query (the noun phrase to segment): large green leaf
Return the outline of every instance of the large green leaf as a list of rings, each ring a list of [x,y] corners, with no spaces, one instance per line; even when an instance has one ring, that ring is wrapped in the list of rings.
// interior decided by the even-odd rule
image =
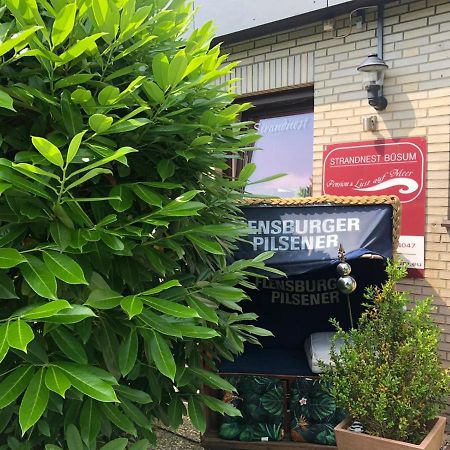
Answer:
[[[65,190],[66,192],[80,185],[85,183],[89,180],[102,174],[112,174],[111,170],[107,169],[100,168],[96,168],[91,170],[85,174],[77,180],[68,185]],[[93,198],[89,200],[93,201]]]
[[[203,405],[200,400],[196,395],[193,395],[188,398],[188,414],[193,426],[203,434],[206,430],[206,421],[204,412]]]
[[[154,309],[164,313],[171,316],[182,318],[189,318],[198,317],[198,314],[196,310],[186,306],[170,301],[160,298],[146,296],[141,298],[146,304],[150,306]]]
[[[60,182],[60,177],[50,172],[44,170],[38,167],[31,164],[25,163],[19,163],[17,164],[13,164],[12,167],[17,170],[21,173],[26,175],[38,182],[46,186],[49,186],[48,182],[39,177],[34,176],[36,175],[41,175],[44,177],[53,178]]]
[[[43,255],[44,261],[48,269],[52,272],[54,276],[70,284],[88,284],[85,279],[83,271],[79,264],[69,257],[61,253],[45,251]]]
[[[140,314],[143,310],[143,301],[137,296],[128,296],[122,299],[120,303],[121,307],[128,315],[130,319],[135,316]]]
[[[71,308],[59,311],[58,313],[50,317],[45,318],[45,322],[57,323],[62,324],[71,324],[79,322],[87,318],[92,317],[96,317],[96,315],[90,308],[81,305],[73,304]]]
[[[55,83],[54,88],[57,89],[63,89],[63,88],[72,86],[81,85],[85,83],[91,79],[99,74],[91,73],[79,74],[70,75],[66,77],[62,78]]]
[[[93,0],[92,3],[92,8],[97,25],[103,25],[108,19],[108,0]]]
[[[66,429],[66,433],[65,434],[68,450],[83,450],[84,448],[80,433],[78,429],[75,425],[71,424],[69,424]]]
[[[39,295],[44,298],[57,300],[57,296],[56,292],[57,288],[55,277],[49,269],[37,256],[27,255],[27,264],[21,265],[20,269],[24,278],[32,289]]]
[[[165,338],[157,332],[151,331],[150,334],[150,345],[151,355],[155,364],[157,368],[161,373],[169,378],[173,381],[175,376],[176,370],[176,364],[171,350]]]
[[[173,287],[177,287],[181,286],[180,282],[177,280],[171,280],[166,282],[162,283],[155,287],[150,289],[143,292],[142,291],[142,295],[151,295],[156,294],[169,289]]]
[[[55,300],[30,309],[21,315],[22,319],[33,320],[40,319],[49,317],[53,316],[59,312],[66,309],[70,309],[71,307],[70,303],[65,300]]]
[[[159,161],[157,165],[157,169],[158,173],[163,181],[173,176],[175,172],[176,167],[172,160],[164,159],[160,161]]]
[[[34,367],[30,365],[15,368],[0,384],[0,408],[4,408],[10,404],[25,390],[34,374]]]
[[[89,126],[97,133],[102,133],[108,130],[111,126],[113,122],[113,118],[102,114],[93,114],[89,119]]]
[[[15,188],[23,192],[30,193],[45,199],[50,200],[52,197],[44,187],[34,182],[32,182],[21,176],[15,175],[14,170],[10,167],[0,166],[0,179],[7,182],[12,184]]]
[[[208,408],[212,410],[228,416],[235,417],[241,417],[242,415],[241,411],[229,403],[222,401],[217,398],[207,395],[200,395],[201,400]]]
[[[136,442],[132,445],[131,444],[130,450],[146,450],[149,448],[150,444],[149,440],[145,439],[143,439]]]
[[[125,376],[130,373],[134,366],[136,362],[138,349],[138,339],[136,331],[133,328],[128,334],[124,341],[120,345],[118,352],[118,356],[119,368],[123,376]]]
[[[28,28],[17,33],[4,41],[0,45],[0,56],[1,56],[13,49],[13,48],[26,41],[33,36],[35,32],[41,28],[40,26],[35,26]]]
[[[103,310],[106,309],[111,309],[116,307],[122,302],[123,296],[115,291],[108,289],[96,289],[91,292],[85,304],[94,308]]]
[[[187,236],[192,243],[202,249],[210,253],[219,255],[223,255],[224,251],[221,245],[216,241],[210,239],[206,239],[197,235],[193,234],[187,234]]]
[[[53,143],[42,137],[32,136],[32,144],[49,162],[62,168],[63,166],[63,160],[62,155],[59,149]]]
[[[171,61],[169,65],[168,72],[168,85],[175,86],[184,78],[186,69],[188,65],[188,62],[185,51],[184,49],[178,52]]]
[[[18,297],[16,293],[14,283],[12,279],[4,273],[0,273],[0,299],[17,299]]]
[[[144,118],[133,118],[135,119],[130,119],[118,122],[112,126],[108,131],[111,134],[116,134],[129,132],[148,124],[151,123],[150,119]]]
[[[91,442],[95,440],[97,436],[100,431],[101,425],[101,420],[99,411],[95,401],[90,398],[86,398],[83,403],[80,415],[80,434],[83,441],[88,447]]]
[[[164,92],[162,90],[157,84],[151,81],[147,81],[143,83],[143,88],[148,97],[157,103],[163,103],[165,98]]]
[[[71,386],[71,382],[61,370],[53,366],[47,368],[45,376],[45,383],[48,389],[58,394],[62,397],[65,398],[65,393]]]
[[[1,90],[0,91],[0,107],[3,108],[8,109],[12,111],[16,111],[15,110],[13,106],[13,98],[12,98],[5,92]]]
[[[186,324],[180,324],[182,323],[174,325],[179,331],[183,336],[188,337],[200,339],[210,339],[219,336],[219,333],[215,330],[203,326],[199,326]]]
[[[116,61],[134,52],[140,48],[147,45],[150,42],[157,38],[157,36],[150,35],[146,35],[148,36],[143,37],[138,40],[132,45],[128,47],[118,54],[115,59]]]
[[[147,404],[152,402],[152,399],[148,393],[143,391],[131,388],[125,385],[118,385],[115,389],[119,396],[120,397],[124,397],[136,403],[143,404]]]
[[[133,188],[133,190],[137,196],[150,205],[155,206],[161,207],[162,205],[162,198],[152,190],[147,187],[144,185],[136,184]]]
[[[177,430],[183,422],[183,416],[185,412],[185,408],[180,396],[174,395],[171,400],[168,410],[168,418],[171,429]]]
[[[57,345],[66,357],[78,363],[83,364],[87,364],[88,360],[85,350],[81,343],[69,332],[61,326],[52,331],[51,335],[53,339]]]
[[[236,392],[236,388],[226,380],[222,378],[218,375],[210,371],[200,368],[190,367],[188,370],[191,372],[199,379],[207,385],[211,387],[223,390],[229,392]]]
[[[17,266],[22,263],[27,261],[25,257],[20,254],[17,249],[11,248],[0,248],[0,269],[6,269]]]
[[[24,321],[18,318],[17,320],[9,322],[7,333],[9,346],[23,351],[26,353],[28,344],[34,339],[34,333],[31,327]]]
[[[240,173],[239,176],[239,181],[244,181],[244,182],[248,181],[248,180],[255,171],[256,169],[256,165],[253,163],[247,163],[243,168]]]
[[[85,395],[101,402],[117,402],[118,400],[112,386],[94,374],[89,367],[77,364],[60,362],[54,364],[57,368],[61,369],[74,387]]]
[[[118,160],[124,156],[130,153],[137,152],[137,150],[131,147],[122,147],[119,149],[109,156],[108,156],[86,166],[71,173],[67,178],[68,179],[72,178],[72,177],[106,164],[113,161]]]
[[[243,299],[246,296],[242,289],[231,286],[216,284],[212,284],[204,288],[202,292],[207,295],[218,300],[238,301]]]
[[[133,196],[132,191],[121,185],[116,185],[111,189],[110,194],[111,197],[118,197],[121,199],[113,200],[109,201],[111,205],[116,211],[121,212],[128,210],[132,206],[134,197]]]
[[[68,226],[61,222],[63,221],[56,220],[50,224],[50,233],[55,242],[61,250],[65,250],[71,243],[72,235],[71,231]],[[61,205],[60,212],[66,213]],[[73,226],[73,222],[67,224]]]
[[[153,74],[156,82],[163,91],[165,91],[169,84],[168,76],[169,66],[169,62],[167,56],[162,53],[158,53],[153,57],[152,64]]]
[[[45,384],[45,369],[41,368],[33,377],[23,397],[19,410],[19,422],[23,434],[38,421],[46,409],[49,398],[49,391]]]
[[[136,436],[137,434],[136,429],[133,423],[126,415],[121,412],[117,406],[106,403],[102,403],[100,406],[102,410],[105,415],[115,426],[129,434]]]
[[[117,438],[104,445],[99,449],[102,450],[123,450],[127,447],[128,443],[128,439],[124,438]]]
[[[142,323],[146,325],[150,328],[155,330],[163,334],[170,336],[181,337],[182,335],[180,331],[169,322],[162,317],[152,313],[149,309],[145,309],[139,316],[139,318],[142,322]]]
[[[219,319],[217,314],[211,306],[205,303],[204,299],[197,297],[191,296],[187,298],[187,302],[191,308],[195,310],[199,317],[213,323],[218,324]]]
[[[74,26],[75,18],[77,7],[76,3],[69,3],[63,8],[59,11],[57,15],[53,24],[52,33],[52,42],[54,46],[61,44],[69,35],[71,33]]]
[[[60,55],[60,62],[56,62],[56,66],[60,66],[66,64],[81,55],[86,51],[91,48],[91,47],[100,37],[104,35],[104,33],[97,33],[90,36],[88,36],[80,40],[67,50]]]
[[[70,93],[66,89],[61,96],[61,111],[64,125],[66,129],[70,136],[74,136],[82,131],[83,127],[83,118],[80,110],[78,106],[72,101]]]
[[[166,205],[157,212],[158,215],[170,217],[177,217],[194,216],[199,215],[200,210],[206,207],[204,203],[192,201],[188,202],[182,202],[175,200]]]
[[[117,236],[117,235],[105,232],[101,232],[100,237],[101,235],[101,239],[106,245],[106,246],[116,251],[120,251],[124,250],[125,247],[123,242],[122,239]]]
[[[0,325],[0,363],[1,363],[7,354],[9,349],[8,336],[8,323]]]
[[[109,43],[113,40],[117,33],[119,28],[120,13],[118,8],[113,0],[92,0],[92,7],[94,14],[95,21],[97,25],[98,29],[103,31],[107,34],[102,38]]]
[[[77,154],[84,135],[86,132],[86,130],[75,135],[70,142],[66,158],[67,165],[68,164],[74,159]]]
[[[141,409],[136,406],[128,400],[122,399],[120,407],[121,409],[128,418],[138,426],[151,431],[152,427],[151,419],[149,421],[149,417],[142,412]]]
[[[101,106],[102,105],[106,106],[108,105],[112,105],[117,99],[119,97],[120,91],[116,86],[112,86],[110,85],[103,88],[98,95],[98,100]]]

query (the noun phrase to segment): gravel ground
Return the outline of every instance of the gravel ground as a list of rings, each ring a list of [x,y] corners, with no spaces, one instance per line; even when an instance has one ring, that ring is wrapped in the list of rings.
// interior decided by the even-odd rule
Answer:
[[[188,420],[185,420],[182,426],[175,433],[170,430],[166,429],[163,425],[155,429],[158,439],[155,450],[201,450],[204,448],[200,446],[200,435],[192,426]]]

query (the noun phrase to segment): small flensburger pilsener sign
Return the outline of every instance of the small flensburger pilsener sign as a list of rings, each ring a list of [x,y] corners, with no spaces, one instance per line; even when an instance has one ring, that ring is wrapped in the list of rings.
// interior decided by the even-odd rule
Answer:
[[[323,162],[323,194],[348,196],[377,195],[397,195],[402,205],[401,234],[399,242],[398,252],[409,264],[411,271],[411,275],[423,276],[424,262],[425,202],[426,152],[426,138],[404,138],[329,145],[325,148]]]

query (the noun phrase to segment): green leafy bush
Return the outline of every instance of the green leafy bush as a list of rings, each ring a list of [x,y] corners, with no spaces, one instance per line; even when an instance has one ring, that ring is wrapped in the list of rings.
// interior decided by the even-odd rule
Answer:
[[[432,309],[430,298],[419,301],[409,309],[411,301],[410,294],[396,290],[395,284],[406,275],[406,266],[399,262],[388,262],[387,270],[388,279],[381,288],[369,287],[365,296],[368,301],[367,310],[359,321],[358,328],[346,332],[335,322],[338,331],[337,336],[345,340],[339,354],[333,349],[331,359],[333,366],[325,367],[324,379],[333,386],[331,390],[337,404],[362,423],[366,433],[376,436],[419,444],[427,432],[427,424],[435,418],[443,408],[450,392],[450,371],[442,368],[437,351],[440,329],[433,323],[430,313]]]
[[[217,47],[210,49],[211,24],[186,35],[192,9],[182,1],[140,0],[0,0],[0,321],[0,448],[94,449],[104,443],[115,450],[139,439],[132,449],[144,449],[153,438],[152,423],[156,417],[176,429],[187,412],[200,432],[205,430],[203,405],[222,413],[239,414],[232,406],[198,392],[202,384],[229,390],[232,386],[204,366],[214,369],[216,357],[229,358],[242,351],[244,341],[256,342],[266,331],[245,323],[257,317],[241,313],[239,302],[247,298],[242,288],[253,286],[245,280],[269,255],[229,264],[225,261],[247,229],[236,204],[253,166],[249,166],[235,182],[224,176],[228,158],[237,158],[257,137],[235,118],[250,105],[233,104],[232,80],[220,86],[217,81],[231,70]]]

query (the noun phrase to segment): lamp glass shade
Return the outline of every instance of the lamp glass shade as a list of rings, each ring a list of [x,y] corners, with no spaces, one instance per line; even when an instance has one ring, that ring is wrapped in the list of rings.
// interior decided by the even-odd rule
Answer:
[[[369,55],[367,59],[359,66],[357,68],[358,71],[365,72],[379,72],[381,73],[385,71],[388,67],[386,63],[380,58],[376,55]]]
[[[363,84],[365,85],[369,84],[373,84],[377,82],[378,78],[378,73],[376,72],[363,72],[362,75]]]

